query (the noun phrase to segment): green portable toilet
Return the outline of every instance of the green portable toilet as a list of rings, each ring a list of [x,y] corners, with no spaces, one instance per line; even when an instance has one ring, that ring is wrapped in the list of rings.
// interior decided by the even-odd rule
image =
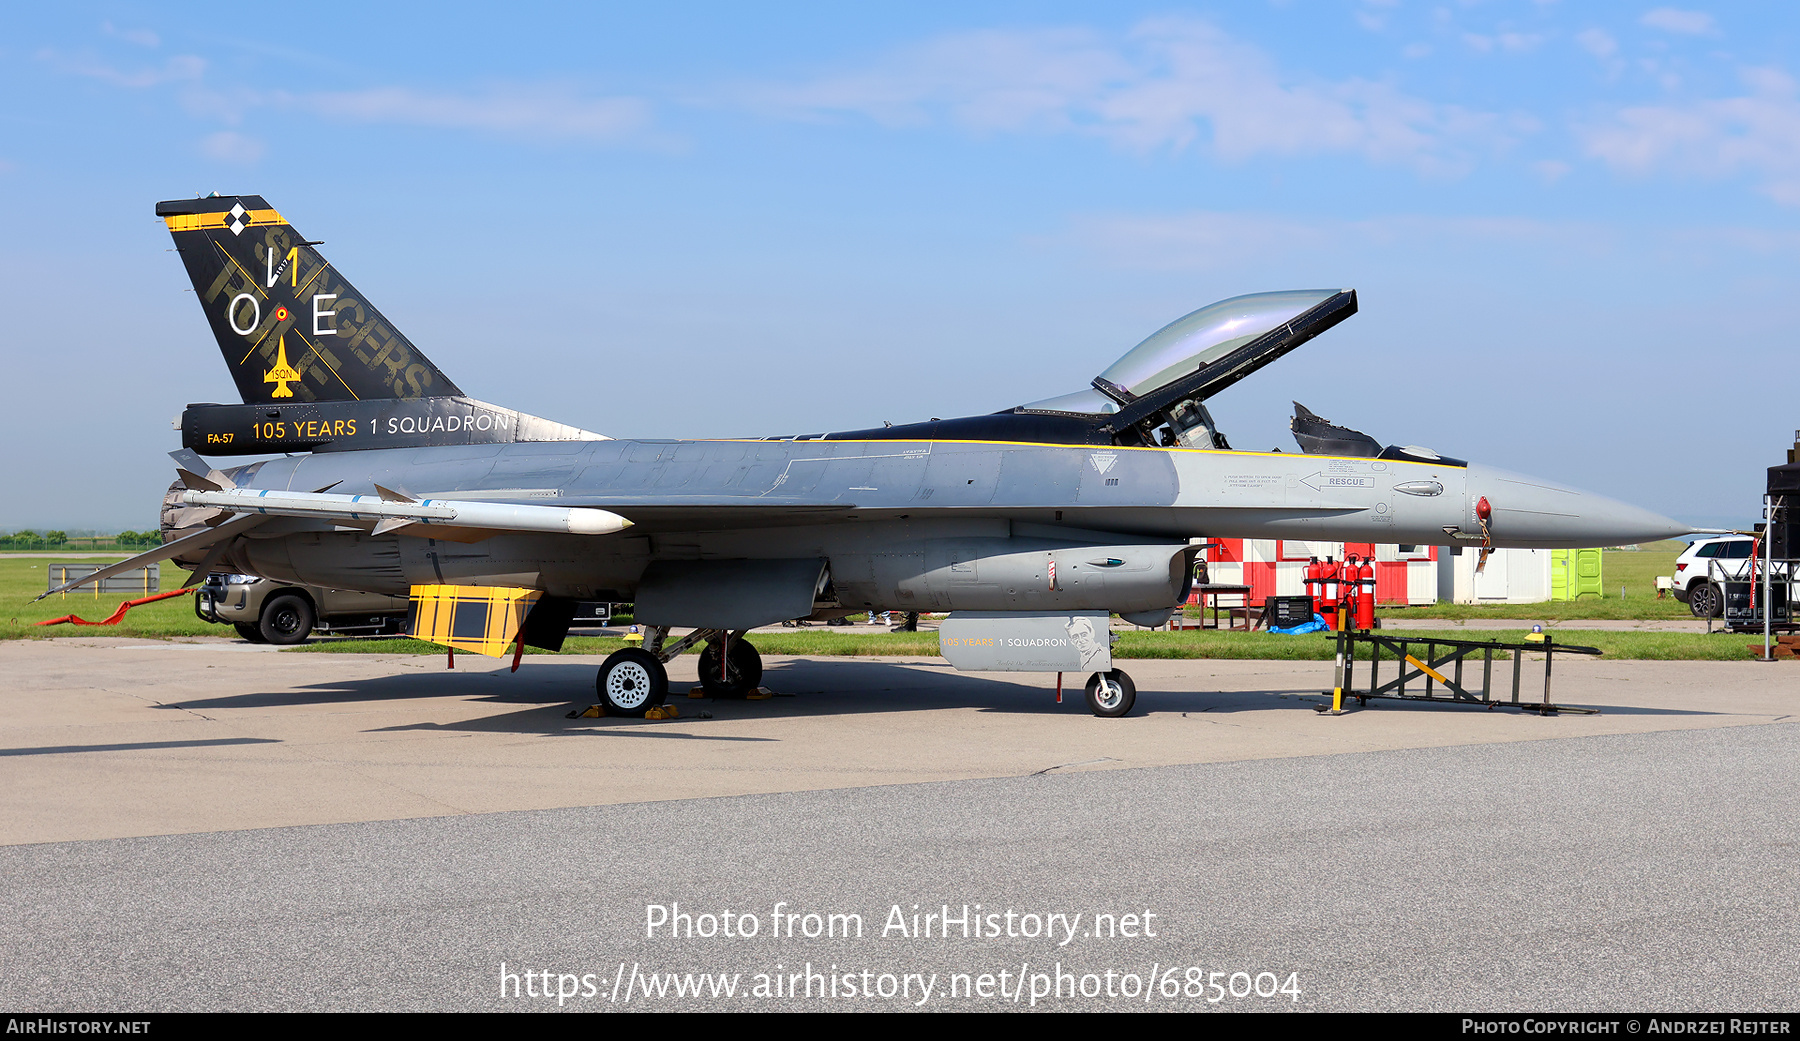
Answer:
[[[1595,548],[1554,550],[1551,555],[1551,601],[1570,601],[1586,595],[1603,597],[1602,568],[1602,550]]]

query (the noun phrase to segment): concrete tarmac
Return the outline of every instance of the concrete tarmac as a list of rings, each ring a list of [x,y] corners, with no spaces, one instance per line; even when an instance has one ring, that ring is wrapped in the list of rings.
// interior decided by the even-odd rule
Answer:
[[[0,644],[0,948],[10,952],[0,1000],[13,1009],[553,1009],[573,977],[567,1008],[903,1008],[938,974],[928,1008],[1029,1007],[1033,987],[1068,984],[1037,1008],[1527,1009],[1786,1009],[1796,993],[1796,744],[1800,664],[1556,661],[1554,701],[1602,709],[1591,717],[1398,705],[1320,716],[1329,662],[1121,661],[1138,682],[1138,711],[1123,720],[1094,719],[1073,686],[1056,705],[1050,675],[958,675],[937,659],[768,659],[766,702],[676,698],[679,720],[566,719],[591,698],[596,659],[533,656],[515,675],[493,660],[285,653],[223,641],[171,642],[81,638]],[[674,997],[666,972],[736,973],[743,993]],[[656,907],[677,903],[700,920],[692,936],[646,935]],[[953,923],[994,913],[996,936],[941,935],[945,907]],[[812,984],[824,997],[785,994],[779,978],[812,964]],[[719,936],[724,911],[758,918],[758,936]],[[1022,933],[1028,923],[1074,931],[1066,944]],[[857,920],[862,937],[805,934]],[[691,655],[674,664],[677,691],[693,682]],[[781,903],[796,936],[773,934]]]

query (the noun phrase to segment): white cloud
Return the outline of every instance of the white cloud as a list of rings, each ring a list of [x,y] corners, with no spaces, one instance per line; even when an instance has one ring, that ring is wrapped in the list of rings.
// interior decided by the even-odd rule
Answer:
[[[1473,33],[1464,33],[1462,37],[1464,43],[1472,49],[1485,53],[1498,49],[1510,53],[1525,53],[1536,49],[1543,41],[1543,35],[1512,32],[1503,32],[1498,34],[1488,35]]]
[[[1800,231],[1721,225],[1608,224],[1599,221],[1394,214],[1359,220],[1311,219],[1259,213],[1192,211],[1160,214],[1095,214],[1076,219],[1061,242],[1128,270],[1236,272],[1267,263],[1273,271],[1314,264],[1328,269],[1361,270],[1379,256],[1404,256],[1410,266],[1422,256],[1557,258],[1557,262],[1583,263],[1661,255],[1714,261],[1751,254],[1800,258]]]
[[[1171,215],[1090,217],[1076,221],[1073,238],[1084,248],[1097,253],[1120,267],[1165,270],[1228,268],[1239,263],[1333,246],[1339,228],[1271,215],[1217,212],[1191,212]]]
[[[1668,32],[1685,35],[1717,35],[1718,31],[1713,16],[1703,12],[1682,10],[1670,7],[1659,7],[1645,13],[1640,19],[1640,24]]]
[[[1618,47],[1617,41],[1605,31],[1597,28],[1590,28],[1576,35],[1576,42],[1597,59],[1605,60],[1611,58],[1617,53]]]
[[[1560,180],[1570,171],[1571,167],[1569,163],[1558,160],[1542,160],[1531,164],[1533,169],[1545,183],[1553,184]]]
[[[1398,5],[1397,0],[1364,0],[1364,7],[1354,13],[1355,20],[1365,29],[1372,32],[1379,32],[1384,30],[1393,11]]]
[[[1601,256],[1618,248],[1618,232],[1590,222],[1557,222],[1507,217],[1457,217],[1393,215],[1362,220],[1300,219],[1266,214],[1204,212],[1172,214],[1091,216],[1076,221],[1071,236],[1075,243],[1120,267],[1159,270],[1233,270],[1242,265],[1272,260],[1285,264],[1298,257],[1357,257],[1360,265],[1372,251],[1398,251],[1407,254],[1446,249],[1468,253],[1484,253],[1503,247],[1519,247],[1562,256]]]
[[[154,48],[160,46],[160,37],[154,31],[142,28],[138,29],[118,29],[110,21],[102,22],[101,29],[105,34],[131,42],[149,48]]]
[[[250,165],[261,159],[267,149],[263,141],[231,131],[220,131],[207,136],[201,141],[200,151],[209,158],[236,164]]]
[[[1751,68],[1740,73],[1750,91],[1744,96],[1670,105],[1629,107],[1618,112],[1609,122],[1581,131],[1587,152],[1617,169],[1638,173],[1669,171],[1709,177],[1748,175],[1761,181],[1761,191],[1787,205],[1800,205],[1800,103],[1793,78],[1777,69]]]
[[[1261,51],[1200,20],[1170,18],[1145,21],[1121,37],[1080,29],[981,31],[948,36],[889,55],[865,69],[800,83],[747,85],[729,100],[781,118],[820,120],[856,114],[890,126],[953,124],[978,133],[1081,133],[1136,151],[1184,148],[1203,140],[1224,159],[1239,160],[1258,155],[1346,152],[1430,171],[1460,170],[1469,165],[1471,152],[1505,144],[1508,132],[1520,129],[1495,116],[1413,97],[1390,83],[1356,78],[1328,82],[1283,72]]]
[[[160,66],[127,71],[115,68],[86,53],[69,55],[50,49],[38,51],[37,57],[52,64],[62,71],[93,78],[118,86],[134,89],[143,89],[173,83],[198,81],[206,69],[205,60],[193,55],[173,55]]]
[[[501,85],[480,93],[462,94],[423,91],[405,87],[385,87],[354,91],[283,95],[279,100],[324,116],[368,123],[400,124],[498,133],[536,138],[579,140],[611,140],[642,130],[649,123],[649,106],[639,99],[619,97],[586,97],[569,87],[541,85]]]
[[[1578,45],[1596,59],[1608,78],[1615,79],[1626,69],[1626,62],[1619,54],[1619,43],[1610,33],[1598,28],[1590,28],[1575,35],[1575,39]]]
[[[497,84],[461,93],[392,86],[356,90],[297,93],[259,90],[239,84],[218,85],[208,80],[206,62],[193,55],[174,55],[160,66],[133,70],[116,68],[87,53],[67,54],[46,48],[36,56],[63,71],[131,89],[174,86],[181,105],[193,115],[235,126],[245,121],[254,110],[271,106],[301,109],[331,119],[380,124],[398,124],[497,133],[536,139],[610,141],[642,133],[651,121],[650,105],[638,98],[590,96],[567,84]],[[263,144],[234,134],[214,134],[203,142],[201,151],[214,158],[251,162],[261,155]]]

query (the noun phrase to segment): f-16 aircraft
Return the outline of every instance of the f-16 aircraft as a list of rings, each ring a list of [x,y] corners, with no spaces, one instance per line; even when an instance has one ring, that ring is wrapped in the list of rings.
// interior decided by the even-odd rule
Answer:
[[[1177,319],[1122,355],[1084,388],[985,415],[849,431],[724,440],[619,440],[469,398],[259,196],[212,197],[158,203],[242,399],[240,404],[190,404],[182,415],[177,477],[162,506],[163,546],[85,579],[167,558],[193,570],[196,581],[218,569],[309,585],[413,596],[415,636],[499,655],[511,644],[559,649],[577,600],[632,601],[647,639],[606,659],[596,683],[608,713],[640,716],[667,695],[666,661],[701,641],[700,679],[716,695],[742,694],[760,683],[762,660],[743,636],[758,625],[868,611],[951,612],[940,633],[944,654],[960,669],[1090,672],[1087,703],[1100,716],[1128,713],[1135,696],[1129,677],[1111,665],[1109,614],[1146,626],[1162,623],[1190,593],[1194,536],[1511,547],[1577,547],[1636,543],[1686,532],[1677,522],[1624,503],[1410,446],[1387,446],[1295,406],[1296,453],[1234,451],[1208,414],[1206,400],[1356,313],[1353,289],[1296,290],[1232,297]],[[219,468],[201,457],[274,456]]]

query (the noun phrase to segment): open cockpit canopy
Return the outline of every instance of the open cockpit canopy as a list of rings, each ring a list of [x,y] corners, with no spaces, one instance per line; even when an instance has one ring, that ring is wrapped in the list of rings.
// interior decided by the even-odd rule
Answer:
[[[1175,446],[1225,449],[1231,447],[1216,430],[1203,402],[1357,312],[1355,290],[1319,289],[1250,294],[1217,302],[1176,320],[1132,348],[1095,378],[1088,388],[988,415],[816,435],[807,438],[878,440],[903,439],[954,439],[1135,446]]]
[[[1340,295],[1350,296],[1349,309],[1342,317],[1354,312],[1353,292],[1335,290],[1308,290],[1249,294],[1214,303],[1174,321],[1141,342],[1107,368],[1095,381],[1096,387],[1116,400],[1127,401],[1147,395],[1226,359],[1232,352],[1274,332]],[[1278,337],[1265,345],[1259,356],[1272,352],[1275,358],[1292,346],[1285,337]],[[1274,358],[1260,358],[1261,365]]]
[[[1122,443],[1217,448],[1229,447],[1215,430],[1203,403],[1206,399],[1270,363],[1356,312],[1355,291],[1324,289],[1249,294],[1217,302],[1174,321],[1127,352],[1093,380],[1091,388],[1021,406],[1020,412],[1075,414],[1104,417],[1104,426]]]

